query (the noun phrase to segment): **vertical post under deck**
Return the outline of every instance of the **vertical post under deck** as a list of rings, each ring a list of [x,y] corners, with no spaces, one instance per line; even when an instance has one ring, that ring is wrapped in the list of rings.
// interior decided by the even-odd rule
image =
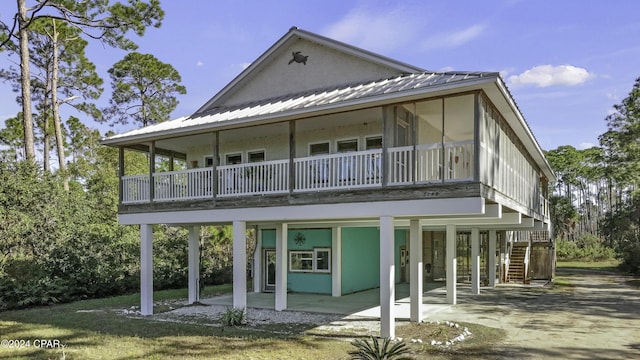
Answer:
[[[332,269],[332,297],[340,297],[342,294],[342,288],[341,284],[342,274],[342,227],[332,227],[332,249],[331,253],[332,259],[331,263]]]
[[[200,248],[199,249],[200,226],[189,226],[188,245],[188,303],[193,304],[199,301],[199,282]]]
[[[233,307],[236,309],[246,309],[247,303],[247,297],[246,260],[246,223],[243,221],[233,221]]]
[[[395,338],[395,316],[394,312],[395,296],[395,277],[394,230],[393,217],[388,216],[380,217],[380,324],[381,328],[380,333],[381,337]]]
[[[471,292],[476,295],[480,293],[480,239],[479,232],[478,228],[472,228],[471,235],[471,255],[472,259],[471,280]]]
[[[275,296],[275,311],[281,311],[287,309],[287,240],[288,226],[285,222],[277,225],[276,230],[276,273]]]
[[[140,224],[140,237],[141,241],[140,250],[141,270],[140,268],[141,304],[141,315],[153,315],[153,266],[152,243],[153,238],[152,225],[148,224]]]
[[[496,249],[497,235],[496,230],[490,230],[489,233],[488,255],[489,259],[488,264],[489,262],[488,285],[492,288],[496,286]]]
[[[450,225],[452,224],[446,226],[446,283],[447,303],[452,304],[457,304],[457,292],[456,287],[457,277],[456,242],[457,241],[456,234],[456,225]]]
[[[421,322],[423,318],[422,310],[423,294],[423,263],[422,258],[423,254],[422,237],[422,231],[419,220],[415,219],[410,220],[410,246],[409,250],[410,262],[410,320],[413,322]]]

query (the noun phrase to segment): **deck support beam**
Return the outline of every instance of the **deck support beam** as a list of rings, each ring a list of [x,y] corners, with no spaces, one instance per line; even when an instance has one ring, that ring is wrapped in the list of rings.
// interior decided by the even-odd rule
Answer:
[[[476,295],[480,294],[480,237],[478,228],[471,228],[471,267],[471,290],[472,294]]]
[[[236,309],[246,309],[247,303],[247,292],[246,263],[246,222],[242,221],[233,221],[233,307]]]
[[[394,230],[393,217],[389,216],[382,216],[380,219],[380,324],[381,328],[380,333],[380,337],[395,338],[395,316],[394,312],[395,296],[395,271]]]
[[[140,273],[141,299],[141,315],[145,316],[149,315],[153,315],[153,252],[152,254],[153,247],[152,243],[153,237],[153,232],[152,225],[148,224],[140,224],[140,237],[141,241],[140,250],[141,269]]]
[[[455,224],[446,225],[446,285],[447,303],[456,305],[457,301],[457,291],[456,287],[457,277],[456,279],[457,272],[456,247],[457,237]]]
[[[287,223],[281,223],[276,226],[276,281],[275,288],[275,311],[281,311],[287,309],[287,247],[288,225]]]
[[[199,266],[200,254],[199,242],[200,238],[200,226],[189,226],[188,243],[188,304],[194,304],[200,300]]]
[[[410,264],[410,320],[413,322],[421,322],[423,318],[422,311],[423,305],[423,260],[422,231],[419,219],[412,219],[410,222],[410,244],[409,248]]]

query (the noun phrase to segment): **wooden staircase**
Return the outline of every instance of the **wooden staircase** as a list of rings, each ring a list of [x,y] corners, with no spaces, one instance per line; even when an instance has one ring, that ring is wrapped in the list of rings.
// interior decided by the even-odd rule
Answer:
[[[528,244],[527,242],[517,242],[513,243],[513,247],[511,253],[508,272],[507,277],[507,282],[520,283],[525,283],[525,258],[527,250]]]

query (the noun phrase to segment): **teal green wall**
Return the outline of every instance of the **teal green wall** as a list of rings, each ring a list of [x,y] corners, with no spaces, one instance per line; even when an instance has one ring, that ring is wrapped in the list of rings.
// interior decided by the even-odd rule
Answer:
[[[330,248],[332,244],[332,229],[290,229],[287,233],[287,247],[288,251],[305,250],[311,251],[315,248]],[[293,292],[300,292],[311,293],[328,294],[332,294],[332,286],[331,273],[309,273],[287,272],[287,290]],[[266,229],[262,231],[262,247],[275,249],[276,243],[275,230]],[[295,238],[298,233],[304,234],[305,240],[303,244],[296,244]],[[287,255],[287,263],[289,257]]]
[[[341,291],[343,295],[368,289],[379,287],[380,266],[379,265],[380,254],[379,237],[379,228],[342,228],[342,284]],[[400,247],[406,244],[406,230],[395,230],[394,234],[395,262],[395,281],[400,282]]]
[[[342,272],[341,291],[343,295],[367,289],[375,288],[379,286],[379,275],[380,271],[379,262],[380,257],[379,234],[378,228],[342,228]]]
[[[341,290],[342,294],[347,294],[368,289],[379,287],[379,279],[380,269],[379,262],[380,256],[379,247],[379,229],[375,227],[365,228],[342,228],[342,285]],[[332,288],[331,274],[307,273],[296,273],[288,272],[287,276],[288,282],[288,290],[294,292],[300,292],[326,294],[331,294]],[[288,250],[312,250],[317,247],[331,247],[331,229],[294,229],[288,231]],[[400,257],[400,247],[407,244],[406,238],[407,230],[395,230],[394,234],[395,262],[395,281],[399,282],[401,278]],[[262,248],[275,248],[276,243],[275,230],[262,230]],[[303,234],[307,240],[301,245],[295,244],[295,237],[297,233]]]

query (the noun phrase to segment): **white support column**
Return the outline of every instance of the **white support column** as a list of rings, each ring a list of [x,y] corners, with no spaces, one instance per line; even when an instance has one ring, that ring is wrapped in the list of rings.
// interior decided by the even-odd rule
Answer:
[[[342,276],[341,263],[342,265],[342,236],[342,227],[332,227],[332,248],[331,255],[332,259],[331,263],[332,271],[332,297],[340,297],[342,294],[341,282]]]
[[[256,248],[254,254],[253,284],[253,291],[257,293],[262,292],[262,286],[263,276],[262,272],[263,270],[263,266],[262,262],[263,260],[262,237],[262,229],[256,227],[256,235],[255,233],[256,241]]]
[[[497,235],[496,230],[489,230],[489,239],[488,250],[489,260],[488,262],[489,266],[488,281],[488,285],[492,288],[496,286],[496,249]]]
[[[287,309],[287,267],[288,263],[287,250],[287,240],[288,226],[285,222],[277,225],[276,230],[276,275],[275,298],[275,311],[281,311]]]
[[[395,316],[394,312],[395,298],[395,261],[394,230],[393,217],[388,216],[384,216],[380,218],[380,324],[381,328],[380,333],[381,337],[395,338]]]
[[[471,290],[472,294],[476,295],[480,294],[480,237],[478,228],[472,228],[471,233]]]
[[[415,219],[410,221],[410,246],[409,250],[410,260],[410,318],[411,322],[421,322],[423,318],[422,310],[423,306],[423,260],[422,231],[419,220]]]
[[[141,262],[140,266],[141,302],[141,315],[153,315],[153,257],[152,253],[153,247],[152,243],[153,237],[152,225],[146,224],[140,224],[140,237],[141,241],[140,250]]]
[[[247,303],[247,287],[246,270],[247,266],[246,245],[246,222],[242,221],[233,221],[233,307],[236,309],[246,309]]]
[[[499,281],[502,282],[506,282],[508,269],[509,267],[510,257],[508,251],[508,243],[507,232],[505,231],[500,231],[501,240],[502,244],[502,248],[504,249],[503,258],[503,262],[502,266],[503,278]]]
[[[188,244],[188,303],[193,304],[199,301],[199,279],[200,251],[199,247],[200,233],[200,226],[189,227]]]
[[[457,304],[457,292],[456,287],[457,277],[457,264],[456,243],[457,239],[456,232],[456,225],[446,225],[446,283],[447,303],[452,304]]]

